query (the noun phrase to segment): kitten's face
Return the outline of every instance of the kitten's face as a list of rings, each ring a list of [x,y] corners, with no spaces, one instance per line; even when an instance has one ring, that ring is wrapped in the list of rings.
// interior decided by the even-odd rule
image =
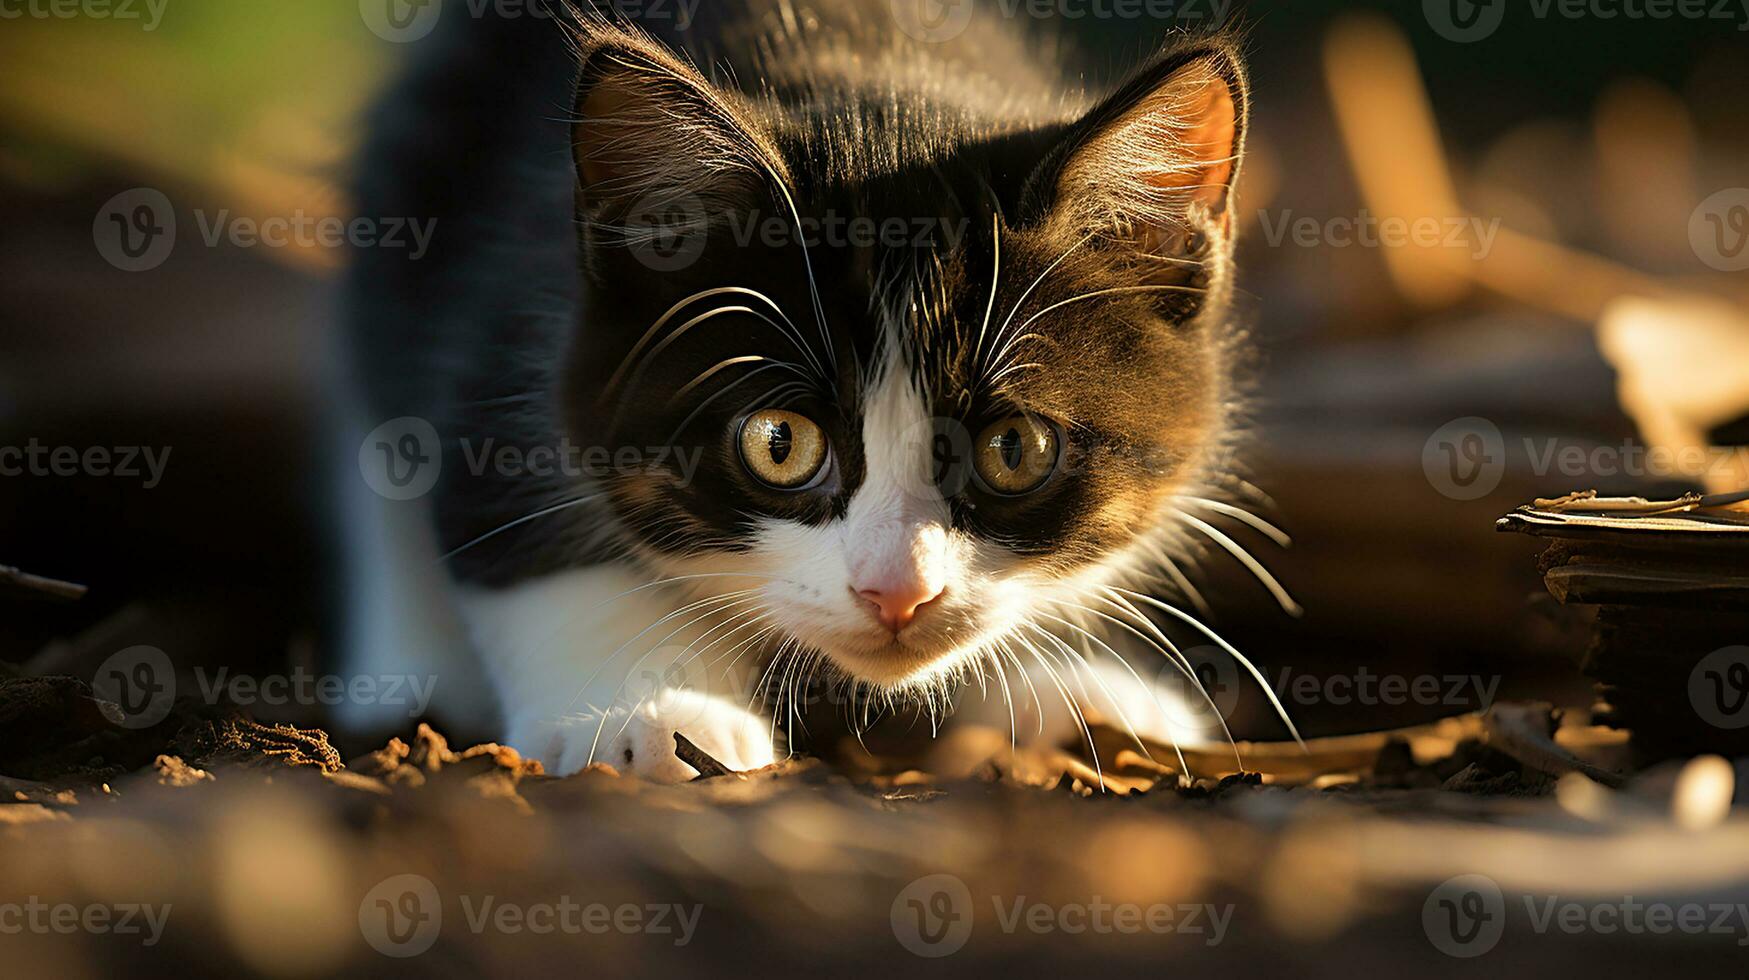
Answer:
[[[1244,111],[1238,69],[1206,61],[1182,62],[1076,124],[1002,137],[884,173],[835,174],[771,120],[687,141],[672,154],[706,158],[679,181],[623,153],[645,95],[676,111],[672,81],[653,95],[611,75],[581,101],[583,118],[607,121],[579,143],[591,300],[570,370],[569,421],[575,433],[609,433],[609,444],[703,453],[690,478],[673,468],[612,475],[605,480],[630,548],[655,569],[718,597],[741,590],[725,649],[743,641],[818,651],[851,676],[891,690],[936,680],[985,650],[1053,648],[1042,632],[1076,603],[1101,607],[1087,588],[1142,571],[1160,546],[1172,495],[1197,479],[1225,438],[1228,389],[1223,346],[1214,335],[1225,299],[1227,198]],[[1159,134],[1165,104],[1175,153],[1128,173],[1137,141]],[[651,209],[681,216],[680,238],[646,242]],[[755,161],[744,173],[707,157],[728,151]],[[1109,194],[1111,179],[1139,180],[1140,188]]]

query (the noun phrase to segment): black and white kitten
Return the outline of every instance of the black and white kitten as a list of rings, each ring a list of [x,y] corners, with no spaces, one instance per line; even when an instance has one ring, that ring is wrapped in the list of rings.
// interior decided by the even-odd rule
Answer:
[[[711,4],[687,30],[667,36],[600,17],[463,21],[442,32],[375,120],[359,200],[363,213],[436,218],[438,233],[422,262],[382,250],[360,256],[348,315],[368,418],[429,422],[443,474],[430,495],[353,506],[359,611],[351,640],[359,673],[438,673],[438,701],[452,712],[496,710],[506,741],[564,774],[600,760],[661,780],[693,775],[674,755],[674,731],[739,769],[773,762],[778,727],[752,694],[823,673],[875,694],[944,703],[960,679],[992,673],[1015,700],[1062,700],[1162,729],[1157,703],[1121,694],[1098,676],[1032,681],[1019,673],[1087,668],[1081,654],[1109,634],[1160,635],[1140,611],[1158,588],[1179,584],[1191,526],[1230,546],[1201,516],[1247,516],[1222,500],[1233,437],[1232,200],[1248,119],[1246,72],[1230,39],[1188,39],[1160,53],[1109,94],[1086,95],[1010,23],[977,18],[949,40],[920,40],[898,29],[891,4],[831,0],[746,0]]]

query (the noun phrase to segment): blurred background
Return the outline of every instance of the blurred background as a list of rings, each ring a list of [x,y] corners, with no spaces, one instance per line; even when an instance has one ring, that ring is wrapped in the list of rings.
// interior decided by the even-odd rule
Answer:
[[[1216,552],[1204,592],[1225,635],[1273,674],[1352,675],[1358,663],[1394,673],[1499,677],[1500,697],[1531,694],[1580,706],[1590,698],[1571,661],[1584,638],[1543,599],[1534,541],[1494,533],[1493,520],[1522,502],[1581,489],[1644,493],[1729,488],[1731,475],[1671,472],[1553,471],[1527,448],[1748,442],[1749,386],[1730,369],[1749,362],[1743,319],[1749,261],[1749,13],[1734,20],[1571,17],[1503,4],[1253,0],[1225,12],[1247,28],[1258,116],[1240,199],[1242,311],[1259,344],[1254,483],[1275,502],[1271,516],[1295,537],[1292,549],[1245,537],[1306,610],[1291,618],[1234,562]],[[0,447],[151,447],[165,463],[161,474],[0,476],[0,563],[92,586],[83,603],[10,608],[0,622],[0,660],[71,668],[143,642],[182,661],[275,670],[332,653],[336,547],[329,528],[324,445],[335,281],[348,255],[320,243],[276,247],[207,240],[211,221],[348,217],[348,167],[363,111],[416,45],[384,39],[354,0],[266,4],[208,0],[139,1],[130,16],[20,16],[0,23],[0,430]],[[1181,20],[1088,17],[1040,26],[1067,34],[1094,78],[1121,70],[1204,4],[1187,4]],[[1308,735],[1401,725],[1479,704],[1387,704],[1363,714],[1328,703],[1295,707]],[[157,230],[137,223],[140,189],[161,193],[177,219],[163,251],[135,254],[118,236]],[[1239,735],[1282,734],[1248,695],[1235,714]],[[1432,234],[1393,238],[1384,218],[1431,223]],[[1630,352],[1673,351],[1644,377]],[[1480,485],[1452,466],[1486,464]]]

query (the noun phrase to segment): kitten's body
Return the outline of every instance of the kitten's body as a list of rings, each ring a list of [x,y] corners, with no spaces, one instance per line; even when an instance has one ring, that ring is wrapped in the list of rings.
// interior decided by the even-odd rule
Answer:
[[[895,29],[885,4],[786,2],[705,4],[697,22],[671,39],[722,87],[714,89],[650,38],[593,22],[574,34],[545,19],[487,19],[442,32],[374,123],[360,210],[438,220],[426,259],[367,252],[354,270],[351,317],[366,425],[415,416],[436,428],[444,473],[431,495],[407,502],[352,492],[359,611],[352,638],[359,673],[438,674],[438,706],[478,714],[496,703],[505,739],[564,773],[597,759],[670,780],[691,775],[672,752],[676,729],[731,766],[752,767],[772,760],[774,723],[754,713],[756,692],[825,671],[888,693],[946,694],[966,671],[1070,662],[1105,619],[1144,639],[1152,629],[1109,585],[1143,585],[1183,544],[1172,518],[1188,493],[1216,483],[1232,435],[1226,217],[1245,113],[1243,76],[1224,41],[1165,54],[1115,96],[1098,102],[1044,70],[1059,61],[1004,25],[977,19],[947,43],[919,43]],[[981,475],[936,468],[938,435],[970,452],[969,435],[1005,415],[1038,419],[1053,469],[1025,494],[995,493]],[[817,485],[783,490],[752,477],[734,426],[763,407],[801,412],[831,446]],[[908,221],[905,242],[750,242],[738,220]],[[634,238],[641,212],[678,206],[703,219],[701,255],[686,265]],[[1061,690],[1108,713],[1147,715],[1152,694],[1108,694],[1096,669]],[[613,463],[579,452],[588,474],[532,464],[536,449],[606,449]],[[1039,710],[1057,694],[1041,681],[1013,698]],[[1001,463],[1018,472],[1028,451],[1008,442]],[[1168,720],[1125,718],[1168,736]]]

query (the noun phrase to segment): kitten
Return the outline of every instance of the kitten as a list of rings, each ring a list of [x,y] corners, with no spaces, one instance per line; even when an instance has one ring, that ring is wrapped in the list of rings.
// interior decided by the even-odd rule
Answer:
[[[432,252],[419,263],[386,251],[364,254],[352,273],[349,324],[366,418],[416,418],[443,470],[431,494],[407,501],[372,498],[353,507],[354,574],[362,601],[351,638],[358,672],[439,672],[438,703],[452,713],[496,711],[505,741],[566,774],[597,760],[665,781],[694,775],[674,754],[676,730],[736,769],[767,765],[777,756],[776,720],[757,716],[758,693],[825,674],[876,696],[944,705],[965,677],[1026,671],[1075,666],[1090,637],[1165,638],[1140,611],[1162,587],[1187,598],[1188,527],[1232,551],[1231,541],[1188,512],[1241,516],[1216,495],[1233,484],[1236,333],[1228,326],[1234,206],[1248,111],[1247,75],[1230,37],[1181,40],[1106,94],[1088,94],[1058,78],[1046,53],[1008,23],[976,17],[953,39],[917,40],[898,29],[888,3],[751,1],[708,5],[689,29],[666,38],[601,16],[471,21],[441,34],[375,119],[359,196],[363,213],[436,218]],[[1032,687],[1036,711],[1058,693],[1077,707],[1147,715],[1146,699],[1054,676]]]

